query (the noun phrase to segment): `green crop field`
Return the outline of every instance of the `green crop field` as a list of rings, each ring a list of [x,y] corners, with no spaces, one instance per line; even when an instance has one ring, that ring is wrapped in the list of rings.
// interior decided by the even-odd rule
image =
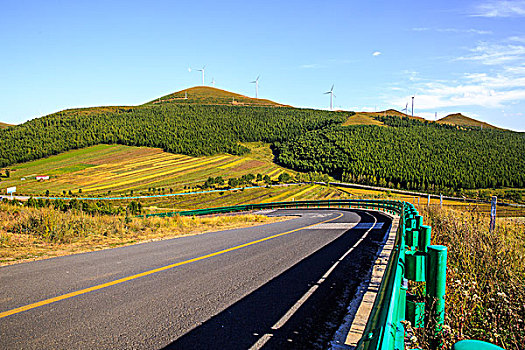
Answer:
[[[266,175],[275,180],[281,173],[295,174],[295,172],[282,168],[272,163],[272,154],[268,144],[258,142],[242,144],[253,151],[244,157],[225,154],[205,157],[194,157],[167,153],[157,148],[135,147],[120,145],[98,145],[12,166],[10,178],[3,178],[1,184],[2,188],[17,186],[17,194],[44,195],[48,190],[50,195],[58,195],[70,192],[89,196],[98,195],[129,193],[132,189],[135,195],[149,191],[153,188],[162,189],[166,192],[179,192],[202,185],[208,177],[238,178],[248,173]],[[50,180],[36,181],[36,175],[50,175]]]
[[[347,199],[351,197],[345,192],[335,187],[315,185],[316,184],[301,184],[299,185],[291,184],[279,186],[252,188],[248,188],[241,190],[216,192],[203,194],[192,194],[181,196],[157,197],[141,199],[143,206],[147,213],[153,213],[184,210],[216,207],[257,203],[265,203],[285,201],[315,200],[318,199]],[[129,200],[125,200],[123,204],[129,202]]]

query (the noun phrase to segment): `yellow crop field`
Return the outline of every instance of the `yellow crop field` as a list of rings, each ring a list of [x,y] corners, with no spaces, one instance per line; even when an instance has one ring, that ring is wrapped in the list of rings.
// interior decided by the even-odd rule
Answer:
[[[255,151],[245,156],[237,156],[222,154],[206,157],[196,157],[167,153],[159,149],[118,145],[99,145],[72,151],[31,162],[10,166],[11,176],[0,183],[1,188],[16,186],[18,195],[45,195],[48,190],[51,196],[71,192],[78,195],[80,192],[88,196],[105,196],[110,191],[112,195],[129,194],[132,189],[136,195],[153,188],[181,192],[186,188],[193,188],[203,184],[207,178],[220,176],[226,179],[251,173],[278,177],[284,170],[272,162],[272,155],[269,145],[261,143],[244,143]],[[36,181],[36,175],[50,175],[50,180]],[[296,174],[292,171],[286,170],[290,174]]]

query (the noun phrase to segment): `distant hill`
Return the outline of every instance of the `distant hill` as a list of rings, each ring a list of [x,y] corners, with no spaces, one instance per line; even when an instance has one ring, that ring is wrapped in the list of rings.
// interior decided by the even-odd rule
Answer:
[[[107,113],[127,113],[140,108],[164,104],[180,104],[187,105],[191,104],[200,105],[221,105],[244,106],[284,107],[292,107],[281,104],[265,99],[258,99],[252,98],[239,94],[211,87],[203,86],[198,86],[176,92],[156,99],[139,106],[107,106],[76,108],[68,109],[51,114],[54,115],[65,115],[86,116],[94,114]],[[0,129],[10,125],[2,126],[0,122]]]
[[[68,109],[58,112],[51,114],[52,115],[65,115],[86,116],[94,114],[105,113],[125,113],[130,112],[137,107],[133,106],[100,106],[98,107],[94,107],[76,108]]]
[[[350,116],[343,124],[343,126],[356,125],[373,125],[381,126],[385,125],[381,122],[377,120],[372,117],[361,112],[356,112],[355,114]]]
[[[228,91],[206,86],[198,86],[176,92],[146,103],[146,105],[155,104],[173,103],[184,104],[215,105],[229,105],[252,106],[286,107],[290,107],[265,99],[258,99],[249,97]]]
[[[393,109],[388,109],[388,110],[376,112],[361,112],[362,114],[370,116],[386,116],[391,115],[389,116],[407,117],[411,119],[421,120],[425,120],[424,118],[417,116],[412,116],[408,114],[403,113]]]
[[[12,126],[12,124],[11,124],[0,122],[0,129],[2,129],[6,128],[10,126]]]
[[[385,124],[380,121],[375,119],[374,117],[381,116],[391,116],[406,117],[412,119],[423,121],[425,119],[417,116],[413,116],[398,111],[393,109],[388,109],[388,110],[376,112],[355,112],[355,114],[350,116],[343,125],[375,125],[382,126]]]
[[[442,124],[448,124],[462,126],[470,126],[491,129],[497,129],[502,130],[499,128],[484,122],[465,116],[460,113],[455,114],[451,114],[445,117],[438,120],[437,123]]]

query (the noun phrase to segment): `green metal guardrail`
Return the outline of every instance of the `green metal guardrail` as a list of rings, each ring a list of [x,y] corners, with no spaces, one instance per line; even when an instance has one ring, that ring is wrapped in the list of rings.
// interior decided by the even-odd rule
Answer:
[[[447,247],[430,245],[431,228],[422,224],[422,217],[418,213],[413,204],[407,202],[388,200],[319,200],[317,201],[301,201],[254,204],[143,215],[138,217],[163,217],[204,215],[255,210],[285,208],[343,208],[374,209],[401,216],[396,236],[395,247],[391,255],[362,339],[358,343],[357,349],[397,349],[401,350],[405,348],[405,329],[402,321],[409,320],[414,327],[426,327],[429,331],[429,337],[434,347],[438,348],[444,319]],[[408,281],[425,282],[424,295],[419,299],[407,298]]]

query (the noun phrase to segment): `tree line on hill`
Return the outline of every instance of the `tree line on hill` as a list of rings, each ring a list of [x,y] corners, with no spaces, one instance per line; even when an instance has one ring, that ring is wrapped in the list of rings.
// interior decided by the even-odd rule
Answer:
[[[391,124],[398,123],[397,127],[359,126],[339,126],[319,131],[311,131],[288,141],[274,143],[274,151],[277,163],[299,171],[314,171],[326,173],[344,181],[363,184],[432,192],[451,193],[460,189],[507,187],[525,187],[525,134],[506,131],[459,128],[443,125],[438,125],[410,120],[399,122],[397,117],[391,117]]]
[[[102,143],[135,146],[158,147],[168,152],[193,156],[201,156],[228,153],[236,155],[246,154],[250,150],[238,143],[242,142],[259,141],[272,142],[290,139],[308,131],[322,128],[335,124],[339,124],[346,118],[342,113],[289,108],[182,105],[160,105],[82,115],[81,110],[77,113],[63,112],[32,120],[18,126],[0,130],[0,168],[16,163],[34,160],[73,149],[77,149]]]
[[[93,110],[86,114],[82,110],[61,112],[0,131],[0,167],[41,158],[66,151],[103,143],[163,148],[167,152],[198,156],[226,153],[241,155],[249,151],[241,142],[264,141],[272,144],[276,162],[297,171],[331,175],[339,180],[364,184],[423,191],[449,193],[461,189],[508,187],[525,187],[525,133],[444,125],[394,116],[375,116],[388,127],[370,126],[340,126],[349,113],[345,113],[293,108],[249,107],[213,105],[175,105],[163,104],[113,110],[101,109],[98,113]],[[215,185],[210,180],[206,186]]]

